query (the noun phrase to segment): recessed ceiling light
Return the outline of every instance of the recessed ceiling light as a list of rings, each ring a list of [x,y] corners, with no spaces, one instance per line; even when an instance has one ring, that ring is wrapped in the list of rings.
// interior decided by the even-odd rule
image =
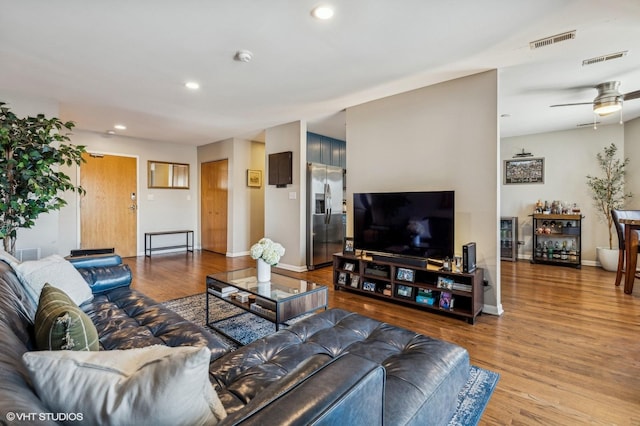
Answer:
[[[120,124],[116,124],[115,126],[114,124],[114,128],[118,130],[126,130],[127,127],[124,125]]]
[[[200,87],[199,83],[192,81],[190,81],[185,83],[185,87],[192,90],[196,90],[200,88]]]
[[[334,9],[331,6],[327,5],[320,5],[311,10],[311,15],[316,18],[323,20],[327,20],[333,17],[334,13]]]

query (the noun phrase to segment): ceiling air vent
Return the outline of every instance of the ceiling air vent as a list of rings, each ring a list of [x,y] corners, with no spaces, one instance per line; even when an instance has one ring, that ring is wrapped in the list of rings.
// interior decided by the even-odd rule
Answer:
[[[530,49],[536,49],[568,40],[575,39],[576,34],[575,30],[559,34],[545,38],[530,42]]]
[[[620,51],[622,52],[611,53],[613,54],[604,55],[584,60],[583,59],[582,65],[585,66],[603,62],[620,58],[625,57],[628,51]]]

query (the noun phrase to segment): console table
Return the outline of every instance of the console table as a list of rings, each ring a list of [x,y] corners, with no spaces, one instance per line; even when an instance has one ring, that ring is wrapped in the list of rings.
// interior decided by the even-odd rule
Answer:
[[[151,257],[152,252],[159,250],[165,250],[177,248],[185,248],[187,252],[193,253],[194,249],[193,243],[194,239],[194,232],[191,230],[176,230],[172,231],[145,232],[145,257]],[[185,234],[185,244],[178,244],[168,245],[157,247],[153,247],[152,242],[152,238],[155,236],[173,235],[176,234]]]

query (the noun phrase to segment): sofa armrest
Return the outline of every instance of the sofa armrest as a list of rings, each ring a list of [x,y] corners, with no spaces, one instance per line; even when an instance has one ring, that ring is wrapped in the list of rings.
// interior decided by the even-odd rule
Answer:
[[[304,379],[299,381],[300,375],[294,374],[291,380],[277,381],[239,411],[231,414],[221,422],[220,426],[230,424],[256,425],[269,424],[308,425],[362,424],[369,426],[381,425],[383,420],[385,369],[378,364],[355,355],[347,354],[335,359]]]
[[[78,269],[78,270],[90,287],[92,292],[94,295],[101,294],[120,287],[129,287],[132,281],[132,275],[129,266],[125,264],[106,267],[91,267]]]
[[[71,257],[67,259],[80,273],[89,285],[94,295],[103,293],[121,287],[128,287],[132,281],[132,276],[131,271],[128,265],[122,264],[122,260],[120,256],[116,254],[97,255],[77,257]]]
[[[93,267],[101,267],[116,266],[122,264],[122,260],[120,256],[116,254],[103,254],[99,255],[95,255],[74,257],[67,257],[66,259],[74,265],[77,269]]]

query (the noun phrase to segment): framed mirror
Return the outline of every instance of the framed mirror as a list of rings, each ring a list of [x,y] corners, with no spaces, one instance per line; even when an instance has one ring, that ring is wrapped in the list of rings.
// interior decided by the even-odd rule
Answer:
[[[149,160],[148,163],[148,188],[189,189],[189,164],[175,163]]]

